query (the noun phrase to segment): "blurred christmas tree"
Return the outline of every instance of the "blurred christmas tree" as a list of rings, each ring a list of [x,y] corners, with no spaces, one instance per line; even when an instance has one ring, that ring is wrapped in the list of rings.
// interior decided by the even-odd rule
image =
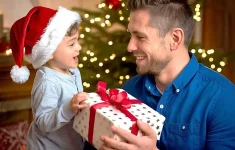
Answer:
[[[80,34],[81,42],[83,48],[80,57],[79,55],[80,60],[79,67],[81,72],[84,85],[86,91],[94,91],[96,83],[100,80],[107,82],[109,88],[120,87],[123,82],[128,79],[132,76],[136,74],[134,58],[130,57],[132,55],[126,51],[129,38],[129,34],[126,29],[127,28],[129,13],[125,5],[125,1],[113,0],[106,0],[105,2],[101,2],[98,6],[100,9],[100,11],[92,11],[79,8],[73,8],[79,12],[82,17],[82,22],[80,30]]]
[[[127,31],[127,27],[129,20],[129,15],[130,13],[125,5],[127,0],[104,0],[98,5],[99,11],[93,11],[85,9],[78,8],[74,8],[74,10],[79,12],[83,20],[81,24],[80,31],[81,44],[83,48],[80,57],[79,67],[82,75],[83,83],[84,87],[85,87],[84,91],[94,91],[96,83],[100,80],[107,82],[109,88],[115,88],[119,87],[127,80],[132,76],[136,75],[136,70],[134,57],[131,57],[131,53],[126,50],[130,35]],[[189,50],[196,55],[200,62],[204,63],[208,67],[220,72],[222,71],[222,67],[226,64],[225,56],[221,54],[216,52],[212,49],[210,50],[206,50],[200,49],[200,44],[196,44],[192,42],[190,46]],[[200,14],[200,8],[203,0],[197,0],[192,4],[191,4],[195,13],[194,19],[197,21],[201,21]],[[214,66],[219,66],[217,68]]]

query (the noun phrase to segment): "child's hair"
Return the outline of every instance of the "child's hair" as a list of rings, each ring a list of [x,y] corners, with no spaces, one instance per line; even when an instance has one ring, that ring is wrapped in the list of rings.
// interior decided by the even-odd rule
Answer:
[[[66,36],[71,36],[75,34],[78,30],[78,25],[79,25],[76,21],[75,23],[71,25],[67,31]]]

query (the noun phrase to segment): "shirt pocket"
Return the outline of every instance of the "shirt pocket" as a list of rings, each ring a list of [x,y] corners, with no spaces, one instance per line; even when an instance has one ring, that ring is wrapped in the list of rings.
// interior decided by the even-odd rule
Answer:
[[[175,123],[171,123],[169,126],[169,132],[167,145],[169,149],[182,149],[193,150],[200,149],[199,142],[200,142],[199,135],[199,128],[197,124],[187,124]]]

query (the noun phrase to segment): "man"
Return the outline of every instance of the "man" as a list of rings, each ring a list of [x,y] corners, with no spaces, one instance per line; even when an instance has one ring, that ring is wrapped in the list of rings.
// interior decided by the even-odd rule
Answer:
[[[130,79],[123,85],[123,89],[166,117],[162,133],[159,141],[156,140],[156,136],[151,128],[146,123],[138,122],[138,125],[144,134],[144,137],[138,137],[131,134],[120,128],[113,127],[113,131],[126,139],[128,142],[118,142],[106,136],[101,137],[104,143],[101,150],[111,150],[116,149],[121,150],[154,150],[158,148],[161,150],[166,149],[185,149],[189,150],[206,149],[235,149],[235,120],[231,118],[235,115],[235,85],[223,76],[207,68],[198,62],[194,55],[188,52],[188,46],[192,37],[194,24],[192,11],[186,0],[128,0],[128,6],[131,11],[128,29],[131,35],[128,47],[128,51],[133,53],[136,58],[137,69],[138,75]]]

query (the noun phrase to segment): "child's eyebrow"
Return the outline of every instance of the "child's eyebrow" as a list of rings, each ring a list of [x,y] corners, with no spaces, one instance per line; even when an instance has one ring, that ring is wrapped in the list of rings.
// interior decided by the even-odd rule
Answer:
[[[75,37],[71,39],[67,42],[69,42],[77,39],[77,37]]]

